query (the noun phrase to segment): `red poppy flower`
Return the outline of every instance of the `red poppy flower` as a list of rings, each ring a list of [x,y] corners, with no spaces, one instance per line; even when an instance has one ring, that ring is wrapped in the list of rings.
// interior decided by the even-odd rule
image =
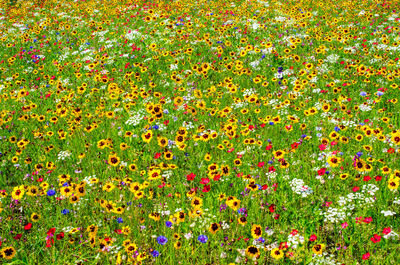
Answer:
[[[205,185],[202,190],[202,192],[206,192],[205,193],[210,191],[211,187],[210,189],[210,185]]]
[[[215,176],[214,176],[213,180],[216,181],[217,181],[221,178],[219,174]]]
[[[48,236],[53,236],[55,232],[55,228],[53,228],[49,229],[49,231],[47,233]]]
[[[321,151],[326,149],[327,146],[322,144],[318,146],[320,147],[319,148]]]
[[[204,184],[204,185],[209,183],[210,182],[209,178],[201,178],[200,184]]]
[[[28,223],[28,224],[24,226],[24,229],[28,231],[29,230],[32,228],[32,223]]]
[[[22,236],[22,232],[21,234],[17,234],[17,235],[13,237],[14,239],[19,240]]]
[[[317,240],[317,236],[314,234],[310,236],[309,240],[312,241],[313,241]]]
[[[266,184],[262,186],[262,190],[266,190],[268,187],[268,185]]]
[[[367,182],[367,181],[371,180],[371,177],[369,176],[364,176],[363,181]]]
[[[382,176],[376,176],[375,179],[377,181],[381,181],[382,180]]]
[[[368,252],[364,254],[363,253],[362,259],[364,260],[368,260],[370,257],[370,253]]]
[[[259,162],[257,166],[261,168],[262,167],[264,166],[265,162]]]
[[[271,204],[269,207],[269,211],[272,213],[275,212],[276,208],[276,205],[275,204]]]
[[[59,240],[63,239],[64,237],[64,232],[59,233],[57,236],[56,234],[56,239]]]
[[[370,239],[373,243],[377,243],[381,241],[381,236],[377,234],[374,234],[373,237],[370,238]]]
[[[267,147],[266,145],[266,150],[268,150],[272,149],[272,145],[270,143]]]
[[[54,244],[54,240],[55,239],[51,238],[47,240],[46,241],[46,247],[51,247],[52,244]]]
[[[387,227],[383,229],[383,234],[386,235],[390,233],[391,232],[391,228],[389,227]]]
[[[196,175],[193,173],[189,173],[191,174],[187,175],[187,181],[191,181],[194,180],[194,179]]]
[[[289,245],[288,247],[287,242],[281,242],[279,246],[279,249],[284,249],[289,248]]]
[[[322,168],[318,170],[318,175],[321,176],[325,174],[326,170],[326,168]]]
[[[368,217],[364,218],[363,222],[369,224],[367,223],[371,223],[373,221],[372,217]]]

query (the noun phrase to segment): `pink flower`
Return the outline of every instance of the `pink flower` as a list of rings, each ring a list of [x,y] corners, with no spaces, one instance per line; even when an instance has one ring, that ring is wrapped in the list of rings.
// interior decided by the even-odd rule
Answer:
[[[326,149],[327,146],[322,144],[318,146],[320,147],[319,148],[321,151]]]
[[[363,222],[369,224],[367,223],[371,223],[373,221],[372,217],[368,217],[364,218]]]
[[[341,224],[341,225],[343,229],[347,228],[348,227],[348,223],[346,222],[344,223]]]

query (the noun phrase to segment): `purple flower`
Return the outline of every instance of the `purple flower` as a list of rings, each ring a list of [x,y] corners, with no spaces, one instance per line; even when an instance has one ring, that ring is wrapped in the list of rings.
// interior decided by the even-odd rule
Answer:
[[[208,241],[208,237],[205,235],[199,235],[198,237],[198,241],[202,243],[206,243]]]
[[[163,245],[165,245],[168,241],[168,239],[167,238],[163,236],[159,236],[158,238],[157,236],[157,240],[158,244]]]
[[[151,253],[152,256],[154,257],[158,257],[160,254],[157,250],[153,250]]]

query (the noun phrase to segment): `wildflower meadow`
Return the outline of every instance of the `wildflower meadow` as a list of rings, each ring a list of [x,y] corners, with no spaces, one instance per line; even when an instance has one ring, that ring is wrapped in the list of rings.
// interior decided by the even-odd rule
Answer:
[[[203,264],[400,264],[400,194],[400,61],[400,1],[394,0],[130,0],[0,0],[0,264]]]

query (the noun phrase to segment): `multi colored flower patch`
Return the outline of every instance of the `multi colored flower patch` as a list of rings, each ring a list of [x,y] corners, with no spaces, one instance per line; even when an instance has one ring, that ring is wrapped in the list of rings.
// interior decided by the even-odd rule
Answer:
[[[400,74],[399,61],[400,27],[399,2],[382,0],[352,1],[282,0],[210,1],[75,0],[3,1],[0,8],[0,264],[25,264],[399,264],[400,164]]]

